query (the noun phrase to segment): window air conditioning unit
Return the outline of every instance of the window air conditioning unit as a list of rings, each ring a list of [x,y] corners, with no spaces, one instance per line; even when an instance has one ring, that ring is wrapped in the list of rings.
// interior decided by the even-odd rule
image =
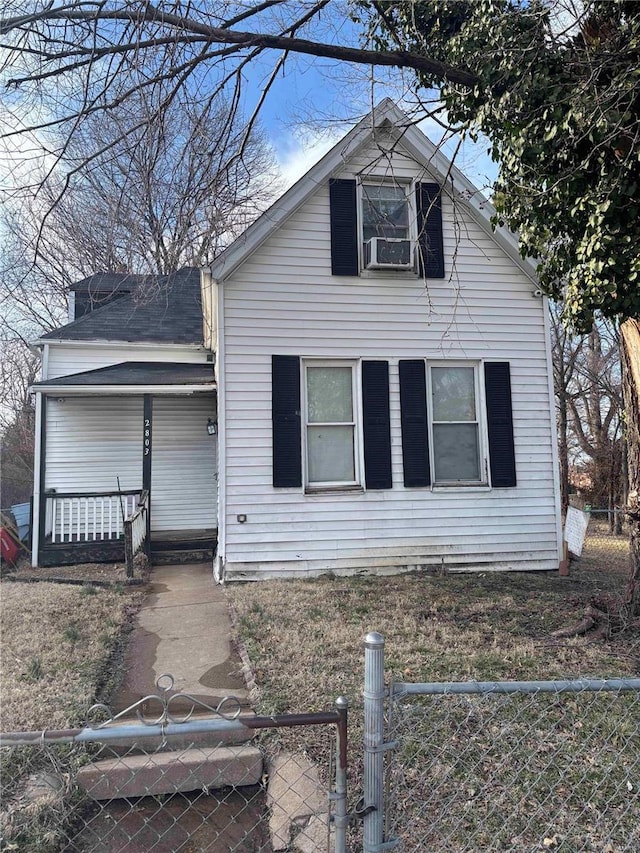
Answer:
[[[412,241],[408,239],[376,237],[365,242],[365,266],[369,269],[411,269],[413,265]]]

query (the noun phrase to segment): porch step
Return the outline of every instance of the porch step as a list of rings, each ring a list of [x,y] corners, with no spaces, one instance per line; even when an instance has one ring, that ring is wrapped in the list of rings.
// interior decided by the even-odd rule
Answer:
[[[151,559],[153,565],[167,565],[210,562],[212,563],[215,555],[215,548],[207,548],[187,550],[179,549],[174,550],[161,548],[157,550],[152,548],[152,554]]]
[[[154,755],[133,755],[98,760],[81,768],[77,775],[77,781],[91,799],[98,800],[107,800],[169,794],[206,789],[255,785],[261,781],[263,770],[262,752],[252,745],[210,748],[195,748],[158,753]]]

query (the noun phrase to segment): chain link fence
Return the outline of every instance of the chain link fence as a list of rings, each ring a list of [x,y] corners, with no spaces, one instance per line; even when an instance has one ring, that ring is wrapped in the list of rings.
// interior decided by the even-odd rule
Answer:
[[[46,853],[136,853],[144,851],[231,851],[260,853],[328,851],[342,853],[346,850],[346,701],[340,699],[334,712],[264,717],[229,712],[220,706],[209,715],[193,714],[196,706],[178,718],[163,697],[150,696],[114,719],[78,730],[11,733],[2,735],[0,743],[2,766],[2,804],[0,810],[0,849]],[[273,728],[309,725],[326,727],[331,791],[321,784],[317,768],[302,756],[283,753],[272,754],[252,737]],[[130,716],[151,700],[162,701],[162,713],[154,719]]]
[[[385,642],[378,634],[368,635],[365,698],[370,704],[369,749],[371,780],[364,780],[376,812],[372,814],[369,841],[365,819],[365,853],[383,849],[460,852],[559,850],[565,853],[629,853],[640,850],[640,679],[615,679],[599,681],[391,684],[384,692],[379,689]]]

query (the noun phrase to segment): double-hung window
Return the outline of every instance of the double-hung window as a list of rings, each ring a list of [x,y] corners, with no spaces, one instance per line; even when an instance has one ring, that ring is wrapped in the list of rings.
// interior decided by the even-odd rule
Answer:
[[[409,239],[409,206],[406,186],[389,183],[373,184],[364,183],[362,187],[362,224],[363,238],[365,242],[375,237],[402,239]]]
[[[310,489],[355,487],[361,484],[359,453],[359,424],[356,362],[332,361],[304,361],[304,435],[306,462],[306,486]]]
[[[413,259],[412,232],[409,199],[409,185],[386,182],[379,183],[362,183],[361,188],[361,231],[364,267],[372,269],[413,269]]]
[[[477,366],[469,364],[443,365],[429,364],[430,403],[434,481],[436,484],[485,483],[479,400],[479,380]]]

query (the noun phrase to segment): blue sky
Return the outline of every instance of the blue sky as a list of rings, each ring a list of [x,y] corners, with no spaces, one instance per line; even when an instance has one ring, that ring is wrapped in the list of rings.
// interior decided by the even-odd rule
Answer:
[[[301,176],[336,142],[371,105],[389,96],[401,104],[415,78],[409,71],[405,79],[401,72],[372,69],[368,66],[356,66],[316,57],[289,54],[284,70],[274,82],[260,112],[261,123],[271,142],[288,185]],[[487,144],[465,142],[456,159],[456,164],[476,186],[485,191],[496,178],[497,168],[486,153]],[[250,115],[271,73],[278,56],[277,52],[265,52],[259,60],[251,63],[244,73],[244,109]],[[343,18],[336,23],[334,18],[330,31],[313,32],[313,36],[328,41],[343,40],[352,44],[359,44],[359,35],[352,23]],[[440,143],[442,132],[434,122],[425,121],[421,126],[434,143]],[[445,145],[444,150],[449,156],[453,156],[454,144]]]

